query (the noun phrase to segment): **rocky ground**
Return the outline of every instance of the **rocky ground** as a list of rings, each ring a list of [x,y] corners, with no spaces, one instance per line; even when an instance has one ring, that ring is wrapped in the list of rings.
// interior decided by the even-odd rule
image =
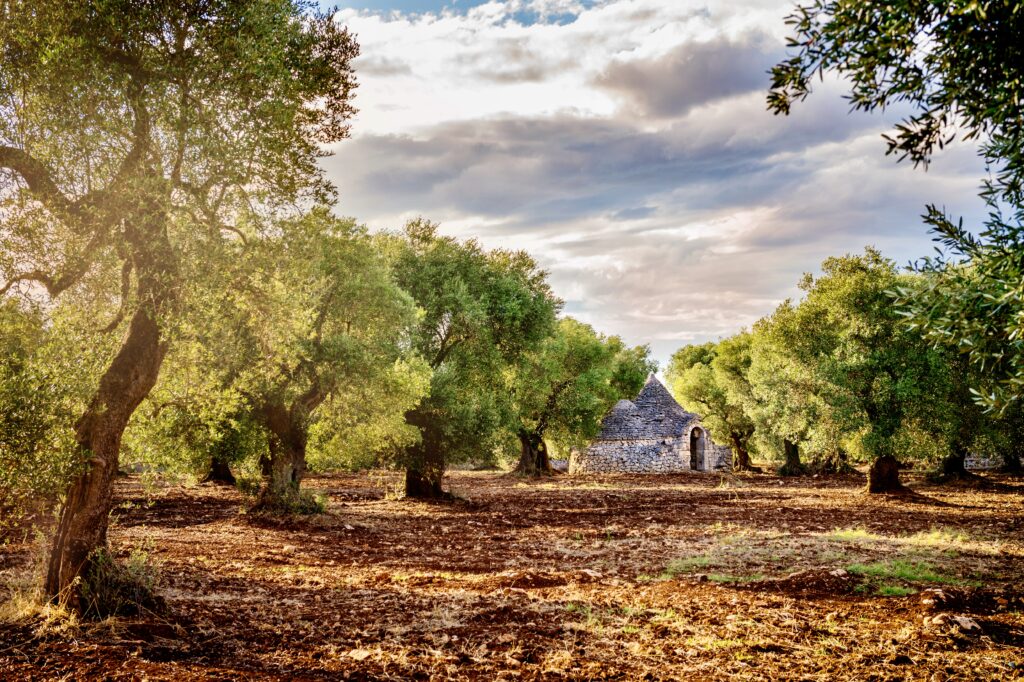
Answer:
[[[284,520],[248,515],[236,490],[211,485],[144,488],[137,478],[121,481],[111,542],[121,556],[156,566],[165,612],[85,624],[30,614],[0,627],[0,679],[318,680],[323,679],[505,679],[1006,680],[1024,676],[1024,480],[990,476],[975,484],[937,487],[915,483],[915,495],[874,499],[862,494],[863,479],[857,477],[781,479],[765,475],[606,476],[525,482],[496,473],[455,473],[448,482],[461,501],[433,504],[395,500],[400,477],[392,473],[314,478],[305,484],[328,495],[328,514]],[[0,547],[0,569],[10,603],[25,598],[35,550],[27,544]]]

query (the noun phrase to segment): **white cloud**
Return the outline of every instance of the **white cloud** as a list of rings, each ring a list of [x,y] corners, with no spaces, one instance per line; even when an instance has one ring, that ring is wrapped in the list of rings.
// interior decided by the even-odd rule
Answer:
[[[841,84],[828,80],[787,119],[766,113],[767,66],[780,54],[790,2],[705,3],[673,0],[514,0],[484,4],[466,11],[412,16],[345,10],[339,16],[361,40],[359,109],[352,140],[340,144],[325,166],[342,191],[341,211],[377,227],[395,227],[416,214],[439,221],[449,234],[480,237],[486,245],[528,249],[545,265],[570,314],[633,343],[649,342],[663,361],[679,344],[729,335],[771,310],[781,299],[796,294],[796,280],[826,257],[875,245],[902,262],[930,250],[919,216],[925,202],[936,201],[958,212],[977,210],[974,194],[982,170],[968,147],[945,154],[927,174],[885,158],[881,135],[897,118],[849,115]]]

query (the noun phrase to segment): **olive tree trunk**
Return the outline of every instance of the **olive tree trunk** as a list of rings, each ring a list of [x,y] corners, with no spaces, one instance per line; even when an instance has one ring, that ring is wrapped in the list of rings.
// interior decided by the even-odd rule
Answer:
[[[229,465],[223,458],[214,456],[211,460],[209,471],[203,481],[212,483],[228,485],[235,485],[236,479],[232,473]]]
[[[554,475],[555,471],[551,466],[549,452],[542,436],[535,432],[520,431],[518,435],[521,446],[521,455],[514,474],[533,477]]]
[[[263,423],[270,436],[269,472],[257,506],[261,508],[284,511],[292,508],[300,498],[301,482],[306,471],[306,450],[308,435],[304,421],[290,410],[281,405],[266,405],[261,411]]]
[[[760,472],[761,469],[752,465],[750,458],[749,451],[746,446],[745,441],[739,433],[731,433],[730,438],[734,455],[734,469],[741,471]]]
[[[872,494],[896,492],[900,492],[906,490],[899,479],[899,462],[891,455],[885,455],[876,459],[869,470],[867,491]]]
[[[972,476],[966,469],[967,448],[957,446],[942,460],[938,473],[942,479],[956,479],[967,478]]]
[[[84,466],[71,483],[62,506],[48,561],[44,590],[49,599],[61,602],[79,614],[83,608],[76,579],[88,573],[93,552],[105,546],[109,513],[112,502],[113,482],[119,468],[119,451],[124,431],[135,409],[149,394],[157,379],[167,348],[162,338],[159,317],[175,301],[176,260],[166,233],[166,215],[162,207],[152,202],[124,224],[137,279],[138,302],[119,350],[101,377],[96,391],[75,426],[76,447]]]
[[[778,470],[779,475],[784,476],[798,476],[803,474],[805,470],[800,458],[799,446],[795,443],[787,439],[784,442],[784,453],[785,459],[784,463]]]
[[[442,485],[445,468],[444,458],[439,448],[426,446],[422,444],[416,447],[410,462],[407,466],[405,484],[405,497],[415,499],[448,499],[452,496],[443,489]]]

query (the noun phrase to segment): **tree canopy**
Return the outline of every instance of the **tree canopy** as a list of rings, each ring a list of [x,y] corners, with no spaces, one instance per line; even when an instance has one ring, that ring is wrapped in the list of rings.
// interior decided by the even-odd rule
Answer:
[[[981,195],[991,209],[986,225],[973,230],[933,205],[927,207],[924,217],[942,248],[936,257],[922,259],[918,267],[929,278],[926,286],[900,290],[900,303],[911,325],[938,346],[946,346],[966,355],[979,372],[996,379],[985,387],[975,386],[978,401],[1001,410],[1024,395],[1024,363],[1021,342],[1023,268],[1020,254],[1024,251],[1024,109],[1022,105],[1024,12],[1015,0],[871,3],[848,0],[820,0],[798,6],[787,22],[793,31],[788,44],[796,52],[773,68],[768,104],[775,113],[788,113],[793,103],[809,96],[814,77],[832,71],[848,79],[853,108],[870,111],[902,103],[912,110],[888,138],[888,152],[924,165],[958,134],[980,144],[980,152],[993,174],[985,179]]]
[[[396,280],[413,298],[423,312],[412,338],[412,346],[433,370],[428,397],[406,415],[408,423],[420,430],[421,442],[406,449],[401,458],[407,472],[406,494],[413,497],[436,497],[444,494],[441,485],[446,463],[474,457],[485,458],[496,448],[496,440],[515,416],[500,378],[504,370],[551,333],[561,303],[550,290],[545,273],[525,251],[484,250],[475,240],[463,241],[440,235],[435,224],[421,219],[407,224],[394,265]]]
[[[284,0],[241,3],[228,0],[173,2],[27,2],[15,0],[0,7],[0,157],[4,226],[0,241],[1,294],[14,291],[50,303],[77,287],[95,286],[116,303],[107,330],[124,329],[124,336],[74,429],[78,459],[85,465],[67,493],[49,565],[46,592],[80,610],[75,580],[91,566],[91,554],[105,544],[111,489],[123,432],[136,408],[154,386],[167,348],[166,327],[179,311],[178,282],[203,262],[206,245],[236,234],[239,216],[281,211],[306,199],[330,199],[332,190],[316,164],[321,145],[345,138],[355,82],[350,63],[359,51],[350,35],[327,15],[314,15],[312,5]]]
[[[606,337],[597,333],[589,326],[570,318],[563,318],[558,323],[553,334],[542,341],[536,349],[528,352],[516,363],[505,371],[517,418],[515,431],[521,448],[518,470],[527,476],[551,472],[548,443],[554,444],[564,452],[575,446],[580,446],[598,433],[601,419],[618,399],[634,397],[642,387],[648,374],[657,369],[646,346],[628,349],[619,337]]]

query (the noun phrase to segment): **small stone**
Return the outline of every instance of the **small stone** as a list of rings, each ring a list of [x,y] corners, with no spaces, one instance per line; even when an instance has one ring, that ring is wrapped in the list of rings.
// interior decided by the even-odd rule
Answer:
[[[980,625],[972,618],[966,616],[954,615],[951,619],[955,624],[957,628],[966,633],[980,633],[982,629]]]

